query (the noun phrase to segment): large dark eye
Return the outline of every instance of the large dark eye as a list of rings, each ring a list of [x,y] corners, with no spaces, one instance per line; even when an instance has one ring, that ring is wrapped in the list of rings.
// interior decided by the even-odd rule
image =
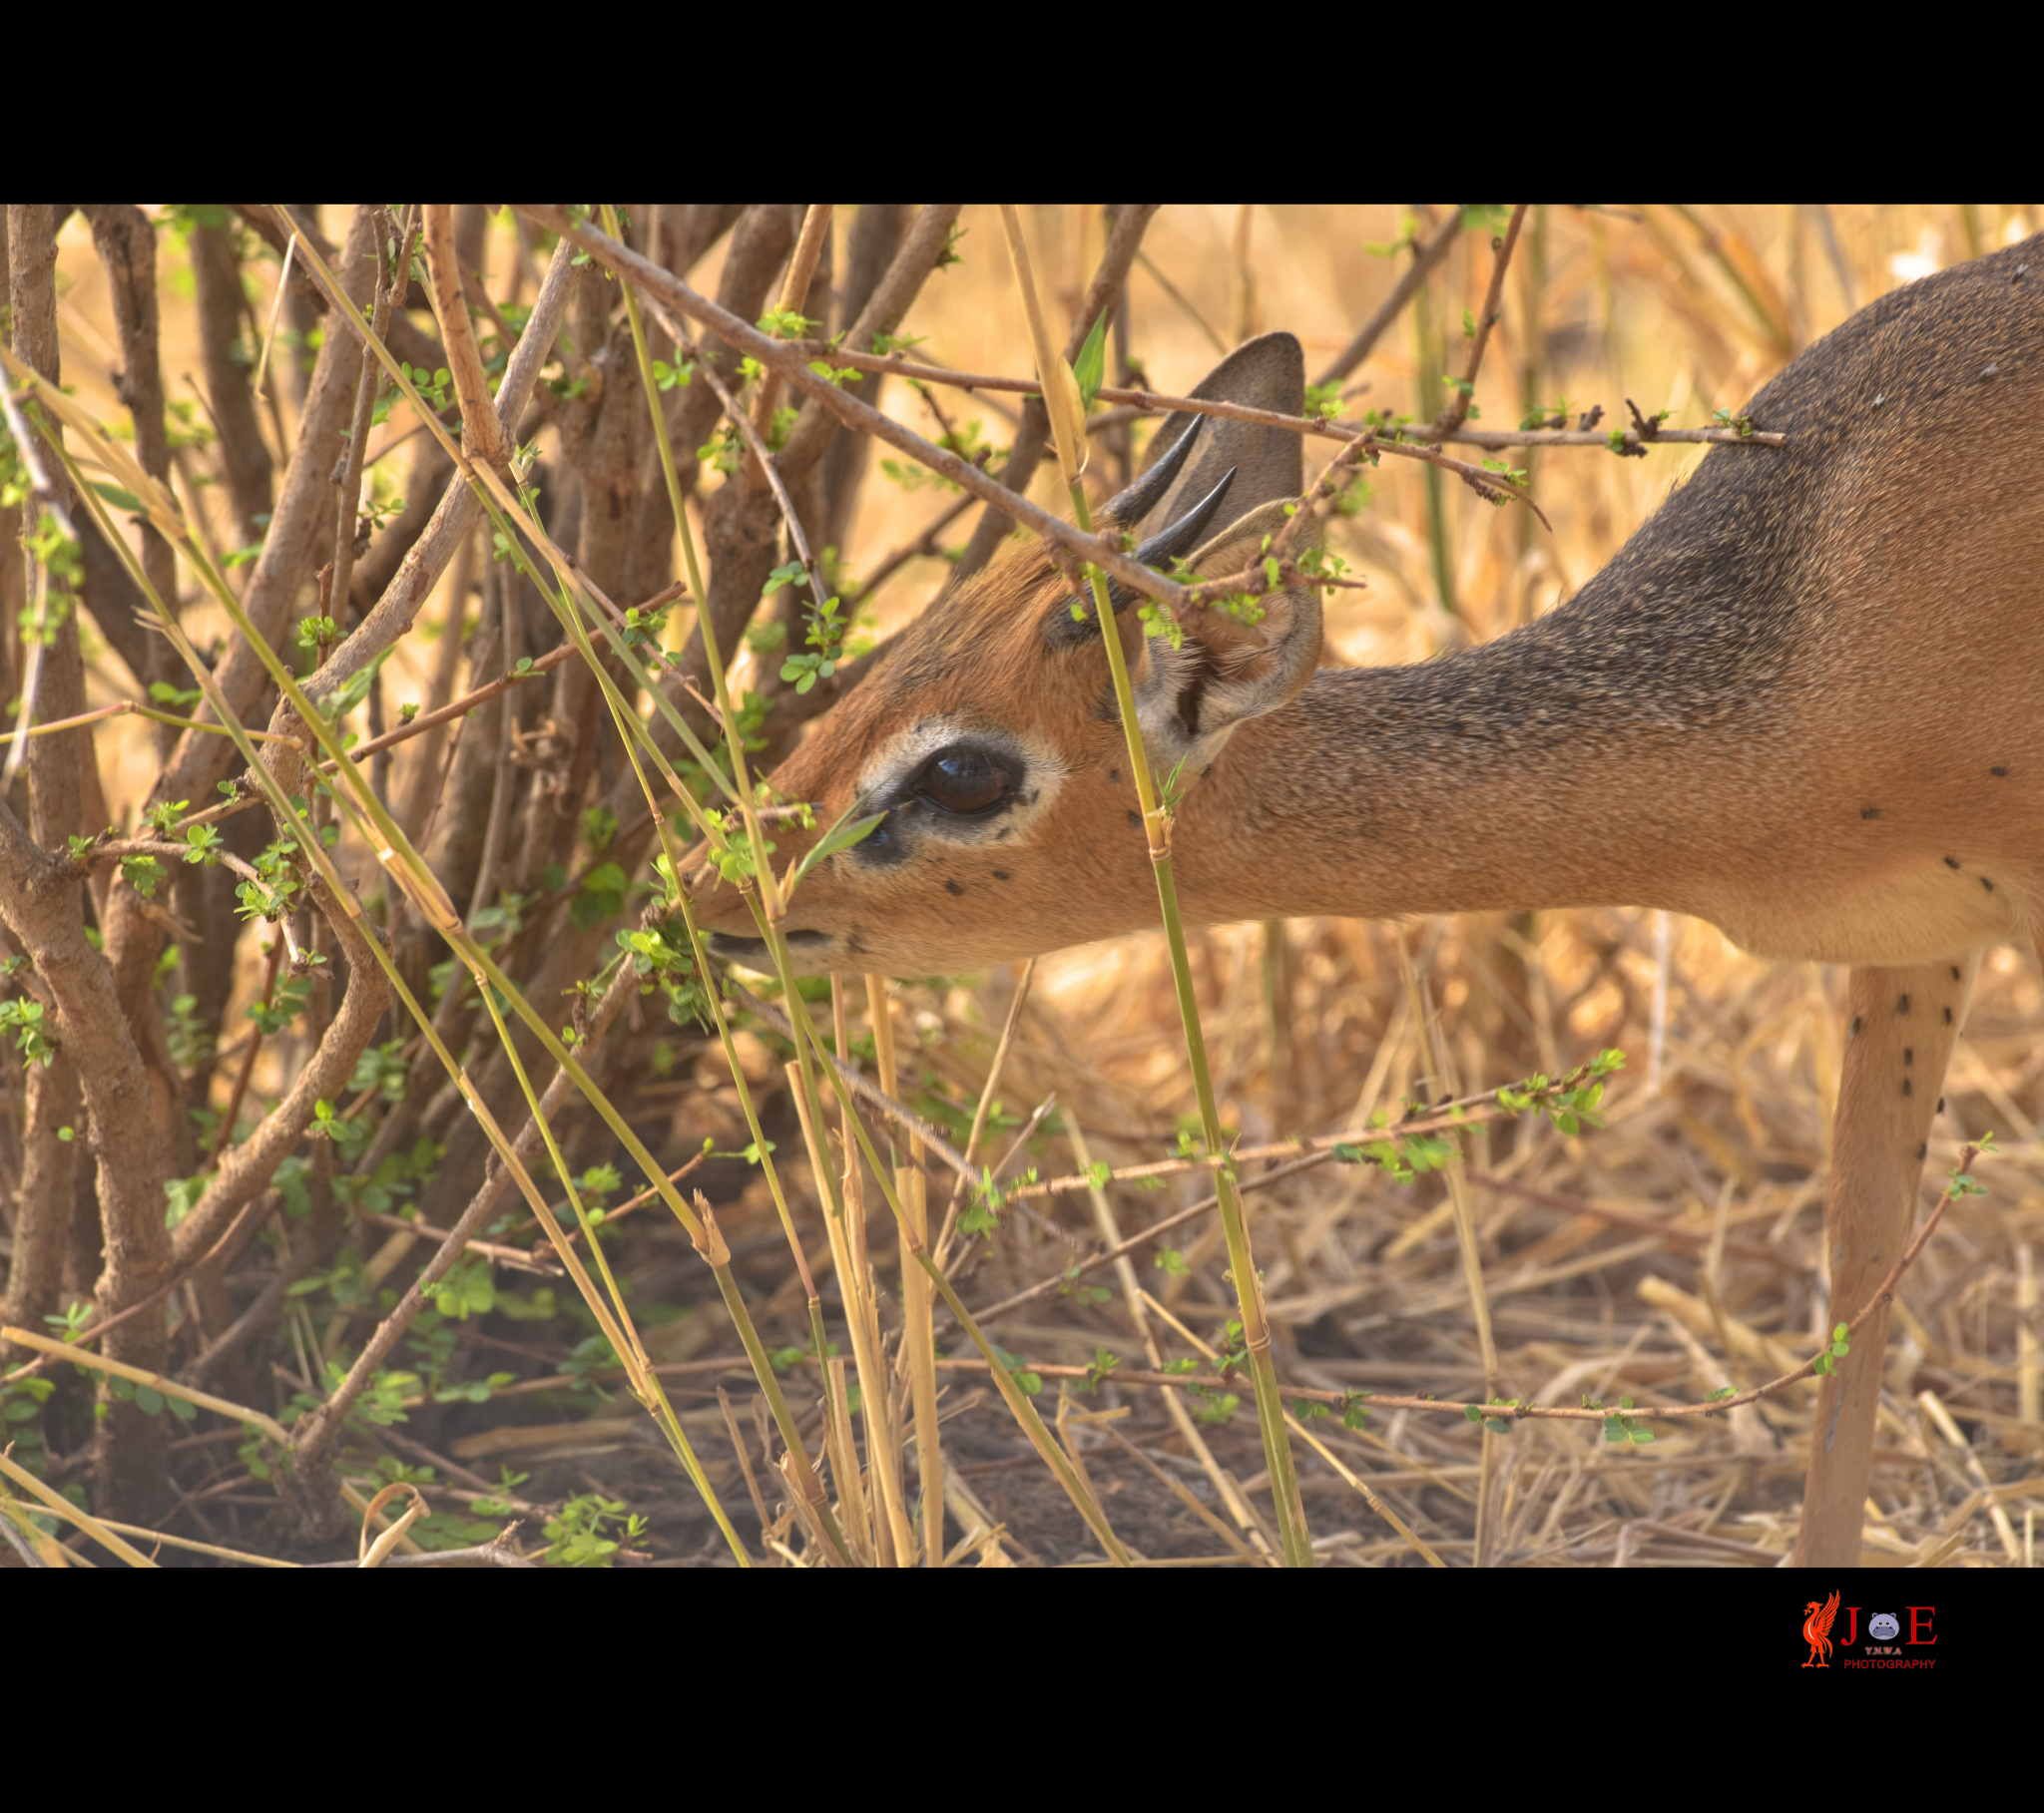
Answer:
[[[1003,768],[981,750],[965,744],[942,750],[923,765],[914,785],[916,796],[950,814],[977,815],[991,810],[1005,800],[1010,780]]]

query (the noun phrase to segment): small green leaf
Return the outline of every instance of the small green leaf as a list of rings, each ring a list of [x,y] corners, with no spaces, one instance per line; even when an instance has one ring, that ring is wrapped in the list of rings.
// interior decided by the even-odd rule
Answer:
[[[328,721],[337,723],[358,705],[366,696],[389,651],[385,652],[348,678],[338,689],[327,708]]]
[[[140,514],[147,514],[147,507],[131,493],[114,484],[103,482],[91,482],[91,488],[104,499],[118,508]]]
[[[856,844],[871,833],[886,816],[885,811],[847,822],[862,801],[857,801],[842,814],[836,823],[802,858],[787,886],[788,894],[819,863],[838,852]]]
[[[1104,334],[1106,313],[1104,309],[1093,326],[1073,363],[1073,370],[1078,386],[1083,407],[1090,408],[1104,381]]]

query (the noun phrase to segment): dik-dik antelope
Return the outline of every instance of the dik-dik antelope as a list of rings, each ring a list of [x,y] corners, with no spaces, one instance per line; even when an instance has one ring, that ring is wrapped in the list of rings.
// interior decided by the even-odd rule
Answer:
[[[2034,240],[1889,293],[1807,350],[1753,399],[1754,426],[1787,433],[1780,451],[1721,446],[1568,604],[1500,640],[1415,667],[1317,670],[1321,607],[1308,589],[1273,595],[1259,626],[1197,612],[1175,652],[1115,601],[1152,764],[1189,782],[1171,840],[1186,917],[1205,923],[1303,914],[1373,916],[1611,905],[1663,908],[1709,920],[1755,955],[1851,966],[1827,1213],[1833,1323],[1862,1307],[1907,1241],[1942,1080],[1984,949],[2036,935],[2044,871],[2044,492],[2021,454],[2044,421],[2044,240]],[[1070,587],[1038,547],[960,588],[907,628],[771,778],[827,825],[855,803],[884,821],[803,881],[785,922],[802,968],[910,975],[966,971],[1158,923],[1157,898],[1097,625],[1074,622]],[[1104,511],[1156,566],[1179,554],[1206,576],[1244,569],[1303,486],[1300,442],[1286,432],[1182,412],[1161,428],[1151,470]],[[1818,1401],[1796,1563],[1856,1565],[1886,1333],[1884,1312],[1871,1318]],[[1243,345],[1193,394],[1298,414],[1304,381],[1299,343],[1281,332]],[[699,909],[726,956],[758,956],[745,904],[716,884]],[[780,859],[798,855],[806,839],[781,832]]]

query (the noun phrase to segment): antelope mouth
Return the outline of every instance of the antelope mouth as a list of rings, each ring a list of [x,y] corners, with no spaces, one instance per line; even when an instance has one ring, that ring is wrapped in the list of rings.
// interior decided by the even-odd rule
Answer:
[[[763,974],[772,974],[773,965],[765,940],[761,938],[715,932],[708,939],[710,951],[714,957]],[[835,934],[811,930],[790,930],[784,934],[791,956],[809,953],[821,955],[836,944]],[[807,966],[798,963],[796,968],[805,970]]]

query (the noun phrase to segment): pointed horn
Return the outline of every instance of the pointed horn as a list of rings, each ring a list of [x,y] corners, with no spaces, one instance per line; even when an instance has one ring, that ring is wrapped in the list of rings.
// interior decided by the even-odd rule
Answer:
[[[1176,522],[1136,548],[1133,558],[1145,567],[1157,567],[1177,557],[1196,545],[1230,490],[1238,469],[1231,467],[1211,493]],[[1108,589],[1111,605],[1118,616],[1133,600],[1133,592],[1119,582],[1110,580]]]
[[[1194,546],[1225,498],[1237,474],[1237,468],[1231,467],[1211,492],[1176,522],[1137,547],[1133,559],[1146,566],[1154,566],[1174,558]]]
[[[1155,462],[1148,472],[1106,503],[1099,512],[1102,520],[1122,528],[1140,522],[1162,499],[1181,471],[1206,418],[1197,416],[1169,452]]]
[[[1155,566],[1171,560],[1196,544],[1228,494],[1239,469],[1231,467],[1207,496],[1173,524],[1136,548],[1132,558],[1146,566]],[[1070,616],[1072,606],[1083,603],[1076,596],[1067,596],[1054,606],[1044,623],[1043,634],[1052,647],[1070,647],[1098,633],[1089,613],[1076,621]],[[1135,602],[1136,594],[1119,580],[1109,579],[1107,589],[1110,607],[1117,618]],[[1178,461],[1193,435],[1188,434],[1178,448],[1162,465]],[[1154,471],[1143,483],[1156,476]]]

